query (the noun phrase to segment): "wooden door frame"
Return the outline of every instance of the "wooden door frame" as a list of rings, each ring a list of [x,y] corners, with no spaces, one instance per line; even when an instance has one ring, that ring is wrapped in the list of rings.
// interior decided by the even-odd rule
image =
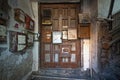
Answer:
[[[40,10],[39,13],[39,21],[41,22],[40,15],[41,17],[40,12],[42,7],[40,6],[44,5],[44,6],[48,5],[52,5],[52,2],[51,4],[47,3],[42,3],[44,4],[39,5]],[[42,60],[41,56],[42,58],[41,54],[42,55],[41,53],[44,53],[42,52],[41,51],[43,50],[40,50],[40,61],[39,60],[40,64],[40,69],[42,67],[43,68],[41,64]],[[80,65],[78,66],[79,68],[81,64],[80,60],[81,59],[77,60],[77,63]],[[72,3],[64,3],[67,4],[74,5]],[[40,30],[43,30],[41,28],[43,27],[40,25]],[[40,45],[40,49],[42,49],[43,49],[41,45]],[[81,53],[80,52],[80,50],[78,50],[77,53]],[[40,40],[40,44],[42,44],[44,43],[41,43],[41,38]],[[77,43],[77,47],[81,48],[80,47],[80,45],[79,47]],[[60,4],[62,3],[58,3]],[[78,3],[77,4],[78,6]],[[55,4],[54,3],[54,5],[55,5]],[[64,5],[64,4],[63,3],[63,5]],[[58,6],[59,6],[59,5],[58,4]],[[61,6],[62,5],[60,5],[60,6]],[[41,24],[42,23],[40,23],[40,24]],[[41,34],[41,31],[40,32]],[[80,42],[80,41],[79,40],[79,42]],[[78,55],[79,54],[77,54],[77,55]],[[81,55],[80,56],[81,58]]]

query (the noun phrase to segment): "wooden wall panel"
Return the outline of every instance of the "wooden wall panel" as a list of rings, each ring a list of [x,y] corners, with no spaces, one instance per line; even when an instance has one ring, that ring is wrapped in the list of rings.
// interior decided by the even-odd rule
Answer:
[[[83,39],[90,38],[90,25],[88,26],[82,26],[78,27],[78,37]]]

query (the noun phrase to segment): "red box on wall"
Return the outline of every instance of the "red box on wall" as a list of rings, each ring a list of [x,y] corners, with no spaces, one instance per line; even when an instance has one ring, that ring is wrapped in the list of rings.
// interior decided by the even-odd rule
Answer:
[[[32,18],[26,14],[25,17],[25,27],[26,29],[34,31],[34,20],[30,19]]]

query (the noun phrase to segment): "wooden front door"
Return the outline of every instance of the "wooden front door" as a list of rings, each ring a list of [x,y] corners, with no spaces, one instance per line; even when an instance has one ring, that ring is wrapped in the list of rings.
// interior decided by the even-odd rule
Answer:
[[[53,68],[57,67],[62,68],[75,68],[80,67],[80,41],[77,36],[78,17],[78,12],[79,8],[78,4],[40,4],[39,8],[40,10],[40,21],[41,25],[40,29],[41,33],[41,44],[40,51],[41,49],[40,56],[40,67],[43,68]]]

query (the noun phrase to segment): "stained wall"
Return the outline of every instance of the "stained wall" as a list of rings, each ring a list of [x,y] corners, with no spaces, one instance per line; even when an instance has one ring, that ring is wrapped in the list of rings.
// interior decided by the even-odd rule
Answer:
[[[34,47],[35,43],[33,46],[29,47],[23,52],[22,53],[12,52],[8,49],[10,49],[9,44],[10,46],[9,42],[10,42],[9,36],[10,38],[9,34],[9,30],[10,31],[22,32],[24,30],[23,26],[24,28],[23,24],[22,24],[18,22],[14,19],[14,8],[19,8],[21,9],[34,20],[37,17],[32,15],[35,13],[33,13],[31,3],[29,0],[24,0],[26,1],[20,0],[7,0],[9,1],[5,1],[8,2],[9,6],[8,12],[9,18],[7,21],[7,26],[6,24],[7,30],[7,41],[4,43],[0,44],[0,80],[23,80],[21,79],[25,78],[25,76],[31,73],[34,67],[37,67],[35,66],[33,66],[33,52],[35,51],[33,50],[38,51],[34,49]],[[16,25],[14,24],[18,24],[19,27],[17,28],[13,27]],[[34,61],[34,65],[38,62],[36,62]],[[34,52],[36,53],[38,52]]]

